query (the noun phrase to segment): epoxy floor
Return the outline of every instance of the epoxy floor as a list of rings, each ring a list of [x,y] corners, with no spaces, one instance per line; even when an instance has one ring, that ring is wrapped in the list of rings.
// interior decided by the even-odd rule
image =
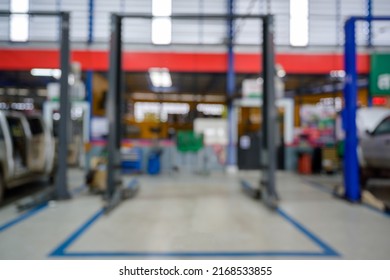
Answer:
[[[151,177],[146,175],[125,177],[125,181],[138,180],[140,187],[139,193],[133,198],[125,201],[108,216],[101,213],[102,202],[100,197],[78,188],[83,182],[79,172],[73,171],[69,173],[71,189],[76,193],[72,200],[56,202],[22,214],[17,213],[14,204],[9,204],[0,208],[0,259],[52,259],[165,258],[200,258],[309,259],[390,259],[390,242],[389,238],[390,226],[389,217],[362,205],[352,204],[333,198],[330,194],[312,186],[304,180],[296,175],[288,173],[278,173],[277,179],[278,189],[281,197],[280,208],[276,211],[271,211],[259,201],[248,197],[241,191],[240,180],[244,179],[252,184],[256,184],[259,179],[259,172],[241,172],[235,175],[227,175],[221,172],[203,176],[188,173]]]

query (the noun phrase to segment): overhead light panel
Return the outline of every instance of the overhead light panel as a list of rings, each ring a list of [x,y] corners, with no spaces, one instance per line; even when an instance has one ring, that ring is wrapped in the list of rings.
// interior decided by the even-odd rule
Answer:
[[[9,37],[12,42],[27,42],[29,35],[29,16],[26,14],[29,10],[29,0],[11,0],[10,3],[10,13],[11,11],[9,27],[10,28]]]
[[[172,23],[170,17],[172,13],[172,4],[171,0],[152,0],[152,14],[155,18],[152,19],[152,43],[158,45],[166,45],[171,43],[172,35]]]
[[[308,0],[290,0],[290,42],[291,46],[302,47],[307,46],[309,41],[309,5]]]
[[[55,77],[53,78],[59,79],[61,76],[61,71],[60,69],[56,69],[40,68],[33,68],[30,73],[34,76]]]
[[[28,15],[20,14],[14,14],[10,16],[10,40],[13,42],[25,42],[27,41],[29,36],[28,31],[29,19]]]
[[[333,78],[344,78],[345,76],[345,71],[343,70],[334,70],[330,71],[330,76]]]
[[[168,45],[171,43],[172,39],[172,26],[171,19],[169,18],[156,18],[152,19],[152,43],[156,45]]]
[[[168,88],[172,86],[172,81],[170,73],[168,69],[166,68],[150,68],[148,72],[149,72],[149,75],[152,85],[157,88]]]

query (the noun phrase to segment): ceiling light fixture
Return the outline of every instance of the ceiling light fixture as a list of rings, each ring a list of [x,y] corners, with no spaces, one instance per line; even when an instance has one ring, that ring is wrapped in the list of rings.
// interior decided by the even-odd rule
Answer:
[[[290,0],[290,42],[291,46],[298,47],[303,47],[308,45],[309,41],[309,0]]]
[[[171,43],[172,37],[172,23],[170,17],[172,13],[172,0],[152,0],[152,14],[154,18],[152,20],[152,33],[151,35],[152,43],[156,45],[167,45]]]
[[[32,76],[50,77],[55,77],[53,78],[59,79],[61,76],[61,70],[59,69],[38,68],[33,68],[30,73],[31,73]]]
[[[157,88],[168,88],[172,86],[172,81],[169,69],[165,68],[150,68],[148,72],[152,85]]]

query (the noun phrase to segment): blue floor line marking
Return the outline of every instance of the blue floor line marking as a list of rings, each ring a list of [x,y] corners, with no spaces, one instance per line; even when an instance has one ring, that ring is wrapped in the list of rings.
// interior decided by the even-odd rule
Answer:
[[[297,221],[290,216],[285,212],[279,208],[277,211],[279,215],[280,215],[302,233],[313,242],[323,249],[324,254],[330,256],[339,256],[339,254],[333,249],[323,241],[319,239],[319,238]]]
[[[216,258],[219,257],[223,258],[244,257],[328,257],[334,255],[327,255],[322,252],[308,252],[304,251],[300,252],[298,251],[274,252],[270,251],[258,252],[251,252],[246,252],[165,252],[99,252],[72,252],[61,255],[63,257],[79,257],[77,258],[86,257],[84,258],[93,257],[151,257],[149,258],[158,257],[178,257],[183,258],[188,257],[192,258],[196,257],[203,258],[212,257]],[[55,255],[58,257],[59,255]]]
[[[66,249],[73,243],[83,234],[87,231],[89,227],[99,219],[104,213],[104,209],[101,209],[96,213],[85,223],[78,229],[68,238],[49,255],[50,256],[63,256],[67,254]],[[132,179],[129,184],[128,187],[134,187],[138,184],[138,180],[136,179]]]
[[[318,252],[300,251],[264,251],[228,252],[230,251],[222,252],[140,252],[67,252],[67,249],[91,227],[97,220],[103,216],[103,210],[98,211],[82,225],[68,238],[49,255],[51,257],[128,257],[207,257],[337,257],[341,255],[337,252],[285,212],[279,208],[277,212],[281,217],[297,229],[297,230],[323,250]],[[137,182],[135,178],[129,185],[136,185]],[[251,185],[243,180],[241,182],[245,183],[249,186]]]
[[[48,206],[47,202],[37,206],[24,213],[0,226],[0,232],[4,231],[9,228],[33,216],[39,212],[47,207]],[[76,195],[78,194],[86,188],[83,184],[82,186],[76,188],[71,191],[72,195]]]
[[[35,215],[48,207],[48,204],[46,203],[41,205],[40,205],[26,212],[11,220],[0,226],[0,232],[2,232],[10,228]]]
[[[61,256],[66,255],[65,250],[73,243],[83,234],[88,230],[88,228],[102,216],[104,212],[103,209],[101,209],[96,213],[85,223],[79,228],[68,238],[49,255],[52,256]]]

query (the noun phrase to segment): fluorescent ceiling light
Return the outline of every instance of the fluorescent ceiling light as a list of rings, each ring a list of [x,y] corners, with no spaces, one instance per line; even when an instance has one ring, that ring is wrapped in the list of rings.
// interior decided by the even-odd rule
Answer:
[[[10,3],[10,12],[13,13],[27,13],[29,9],[29,0],[11,0]]]
[[[200,112],[202,112],[207,115],[222,115],[224,110],[224,105],[220,104],[209,104],[201,103],[197,105],[197,110]]]
[[[169,18],[156,18],[152,19],[152,43],[158,45],[167,45],[171,43],[172,35],[172,26],[171,19]]]
[[[309,9],[308,5],[308,0],[290,0],[290,44],[293,46],[298,46],[300,47],[308,45],[309,37],[308,31],[309,27],[308,16]]]
[[[11,14],[10,18],[9,27],[9,32],[10,38],[9,36],[10,41],[17,42],[25,42],[28,40],[29,32],[29,16],[22,13],[27,13],[29,10],[29,0],[10,0],[10,12],[19,14]]]
[[[61,77],[61,71],[60,69],[56,69],[38,68],[33,68],[30,73],[34,76],[43,76],[50,77],[50,76],[55,78],[58,79]]]
[[[155,16],[170,16],[172,12],[172,5],[171,0],[153,0],[152,5],[152,15]]]
[[[150,80],[151,80],[153,86],[156,87],[166,87],[164,88],[170,87],[172,86],[172,82],[170,73],[168,69],[166,68],[150,68],[149,71]]]
[[[345,71],[343,70],[334,70],[330,71],[330,76],[333,78],[344,78],[345,76]]]
[[[29,17],[28,15],[20,14],[14,14],[10,16],[10,40],[14,42],[25,42],[28,40],[29,32]]]
[[[165,102],[161,103],[155,102],[135,102],[134,107],[134,114],[137,121],[141,121],[145,119],[145,115],[149,114],[153,114],[160,117],[162,121],[166,121],[169,114],[187,114],[190,109],[189,104],[185,103],[169,103]]]
[[[172,13],[172,0],[152,0],[152,15],[158,17],[165,17],[163,18],[152,18],[152,43],[158,45],[166,45],[171,43],[172,31],[172,25],[170,17]]]

